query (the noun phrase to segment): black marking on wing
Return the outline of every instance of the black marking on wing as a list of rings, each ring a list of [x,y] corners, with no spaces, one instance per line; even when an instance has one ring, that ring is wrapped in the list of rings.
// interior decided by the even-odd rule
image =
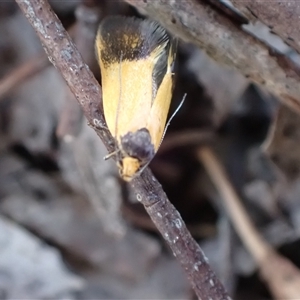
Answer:
[[[155,21],[139,19],[134,17],[111,16],[104,19],[100,25],[98,30],[98,34],[100,37],[102,49],[100,54],[102,62],[106,65],[114,63],[119,63],[121,59],[130,61],[144,59],[148,57],[152,51],[160,45],[167,43],[169,46],[170,37],[166,30]],[[166,54],[168,56],[168,49]]]
[[[166,73],[168,68],[168,64],[170,64],[171,71],[172,69],[173,71],[173,67],[177,45],[177,40],[175,39],[169,39],[169,41],[164,50],[161,54],[157,62],[154,67],[152,76],[153,82],[153,99],[154,99],[161,84]]]

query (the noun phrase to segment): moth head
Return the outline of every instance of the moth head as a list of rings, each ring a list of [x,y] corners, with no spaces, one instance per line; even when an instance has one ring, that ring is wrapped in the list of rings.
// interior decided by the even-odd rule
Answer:
[[[141,168],[151,161],[155,154],[155,150],[148,129],[143,128],[133,132],[129,132],[123,136],[121,138],[120,148],[122,157],[119,164],[120,174],[125,181],[130,181],[138,172]]]
[[[119,169],[120,175],[124,180],[128,182],[132,180],[137,173],[140,168],[141,165],[139,160],[136,158],[131,157],[127,156],[129,157],[124,157],[120,163],[119,164]]]

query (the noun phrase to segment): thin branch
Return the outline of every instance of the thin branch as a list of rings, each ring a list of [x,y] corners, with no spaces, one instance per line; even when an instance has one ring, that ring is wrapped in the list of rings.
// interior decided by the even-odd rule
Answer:
[[[14,69],[8,74],[3,78],[0,81],[0,101],[9,93],[20,84],[24,81],[29,79],[32,75],[33,76],[46,67],[49,63],[48,59],[45,55],[44,53],[41,55],[37,55],[20,65]]]
[[[272,293],[276,299],[298,299],[300,294],[300,272],[291,262],[277,253],[257,231],[243,206],[238,196],[228,178],[222,166],[213,152],[209,147],[201,147],[198,151],[198,157],[206,169],[210,177],[220,194],[222,198],[228,214],[234,226],[236,231],[255,260],[260,270],[261,275],[268,285]]]
[[[179,213],[167,198],[164,192],[154,176],[148,170],[142,174],[141,179],[134,179],[132,185],[137,194],[137,198],[144,206],[154,223],[173,252],[174,256],[178,259],[185,270],[199,299],[205,300],[216,299],[230,299],[219,280],[209,266],[208,261],[202,250],[192,237],[190,233],[187,229]]]
[[[208,1],[200,0],[156,0],[158,1],[124,0],[127,2],[146,12],[153,18],[157,20],[161,23],[171,32],[186,41],[196,44],[215,60],[220,63],[236,69],[246,77],[255,82],[264,86],[281,98],[283,102],[289,105],[300,113],[300,73],[297,67],[292,63],[287,63],[288,59],[274,51],[262,42],[245,32],[235,21],[231,21],[224,13],[219,10]]]
[[[70,31],[70,34],[73,38],[76,45],[84,60],[89,66],[93,66],[93,70],[98,67],[96,61],[94,50],[94,42],[95,36],[100,20],[100,9],[95,5],[94,0],[87,0],[76,8],[75,14],[76,18],[76,22]],[[65,97],[65,102],[60,115],[56,133],[59,138],[63,138],[67,140],[70,140],[77,136],[80,132],[82,127],[82,111],[76,102],[74,94],[70,90],[68,86],[66,86]]]
[[[251,20],[259,20],[268,26],[275,33],[283,39],[286,43],[292,47],[300,54],[300,17],[299,19],[300,11],[300,3],[298,0],[288,1],[276,0],[272,0],[271,8],[270,7],[271,2],[267,1],[239,0],[232,0],[234,6],[247,16]]]
[[[201,161],[219,192],[222,198],[237,232],[255,259],[257,263],[263,261],[270,251],[270,247],[267,244],[261,237],[253,225],[248,215],[243,207],[239,198],[228,178],[220,163],[210,148],[204,146],[198,149],[198,157]]]
[[[114,142],[109,131],[105,129],[104,117],[101,105],[101,89],[98,83],[89,69],[82,59],[76,48],[57,17],[52,11],[48,3],[42,0],[16,0],[24,14],[36,31],[50,60],[61,73],[81,106],[88,121],[92,125],[103,142],[109,151],[112,151]],[[177,259],[181,264],[188,276],[198,298],[204,300],[226,300],[230,299],[224,288],[210,267],[204,254],[199,246],[189,233],[180,215],[171,203],[170,203],[160,185],[152,174],[150,170],[146,169],[141,176],[134,179],[131,184],[134,189],[138,199],[145,207],[151,218],[172,250]]]

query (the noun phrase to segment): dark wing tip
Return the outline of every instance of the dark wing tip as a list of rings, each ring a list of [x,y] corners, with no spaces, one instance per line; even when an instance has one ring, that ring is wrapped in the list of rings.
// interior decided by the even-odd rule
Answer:
[[[171,38],[165,29],[160,24],[155,21],[133,17],[115,16],[109,16],[104,19],[99,26],[98,35],[101,38],[105,51],[107,51],[105,58],[111,60],[120,61],[121,57],[123,59],[134,60],[147,57],[158,46],[162,44],[168,44]]]

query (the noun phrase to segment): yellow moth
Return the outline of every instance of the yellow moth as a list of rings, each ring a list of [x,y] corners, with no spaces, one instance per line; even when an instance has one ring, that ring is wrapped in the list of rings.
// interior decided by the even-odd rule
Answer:
[[[103,96],[103,105],[106,122],[109,130],[116,140],[117,148],[115,152],[121,176],[124,180],[129,181],[143,170],[144,166],[148,164],[154,156],[160,145],[165,132],[166,122],[172,96],[173,86],[173,76],[172,69],[175,57],[175,45],[174,41],[165,30],[157,22],[130,17],[112,16],[103,20],[98,29],[95,46],[97,58],[100,65]]]

